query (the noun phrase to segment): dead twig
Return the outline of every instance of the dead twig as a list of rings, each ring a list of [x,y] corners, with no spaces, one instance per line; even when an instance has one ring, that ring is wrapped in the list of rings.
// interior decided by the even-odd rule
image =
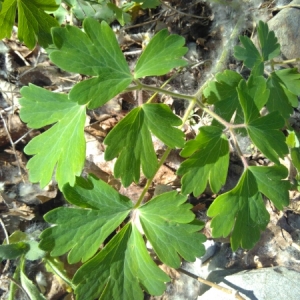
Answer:
[[[12,139],[7,126],[6,121],[2,114],[1,109],[0,111],[0,116],[3,122],[4,128],[9,140],[13,150],[13,152],[15,156],[17,164],[19,170],[19,174],[21,177],[24,182],[24,179],[22,173],[20,164],[15,147],[15,144]]]
[[[7,245],[8,243],[9,245],[9,239],[7,231],[4,223],[1,218],[0,216],[0,223],[4,232]],[[11,261],[7,260],[5,266],[3,270],[3,274],[4,273],[8,270],[10,262]]]
[[[180,272],[195,279],[200,282],[217,289],[228,294],[232,294],[234,295],[236,299],[243,300],[245,300],[245,298],[240,295],[238,291],[233,291],[235,290],[225,288],[218,285],[214,283],[197,276],[181,268],[178,268],[180,269],[176,269]]]
[[[159,0],[162,5],[175,12],[179,14],[180,14],[193,18],[195,18],[203,20],[210,20],[210,18],[208,17],[197,16],[192,14],[186,13],[178,10],[171,6],[167,4],[162,0]]]

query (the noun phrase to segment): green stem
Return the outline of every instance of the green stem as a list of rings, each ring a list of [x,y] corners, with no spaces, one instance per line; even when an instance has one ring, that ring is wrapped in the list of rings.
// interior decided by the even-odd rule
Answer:
[[[62,270],[57,262],[53,257],[48,256],[44,258],[45,263],[52,269],[54,273],[67,283],[74,291],[75,287],[72,283],[71,279],[69,278],[68,277],[65,270]]]
[[[275,61],[271,60],[271,61],[266,63],[266,65],[282,65],[295,63],[300,61],[300,58],[294,58],[294,59],[279,61]]]
[[[154,178],[156,175],[158,171],[164,163],[169,155],[172,149],[173,148],[168,147],[161,158],[158,165],[157,170],[153,176],[147,180],[147,182],[137,202],[134,207],[134,209],[138,208],[141,204],[144,198],[152,183]],[[182,123],[179,127],[180,130],[184,125],[188,118],[196,103],[196,99],[194,97],[193,101],[191,101],[187,109],[186,110],[184,115],[182,119]]]
[[[134,209],[138,208],[141,204],[144,198],[144,197],[151,185],[155,176],[156,176],[157,172],[164,163],[170,153],[172,149],[173,148],[168,147],[161,158],[158,165],[157,170],[153,176],[147,180],[147,182],[137,202],[134,207]]]
[[[238,142],[236,138],[236,135],[233,129],[231,127],[229,130],[234,146],[234,147],[238,154],[241,159],[245,169],[246,168],[249,166],[247,161],[244,156],[239,146]]]
[[[162,93],[168,95],[175,98],[184,99],[189,101],[193,101],[194,100],[194,96],[187,95],[173,92],[161,88],[155,87],[141,83],[140,83],[136,85],[128,88],[125,90],[126,92],[131,91],[137,90],[141,89],[151,91],[158,93]]]

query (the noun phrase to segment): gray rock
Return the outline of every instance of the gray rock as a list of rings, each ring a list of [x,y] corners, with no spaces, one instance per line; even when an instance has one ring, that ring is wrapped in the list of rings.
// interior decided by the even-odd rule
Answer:
[[[284,267],[274,267],[272,268],[265,268],[248,271],[243,271],[233,275],[227,276],[221,280],[220,286],[237,291],[246,299],[257,300],[285,299],[294,300],[300,299],[300,288],[299,284],[300,278],[300,273]],[[234,299],[234,296],[223,292],[213,288],[212,288],[197,298],[200,300],[209,300],[213,299],[224,300]]]
[[[269,29],[274,31],[277,38],[281,46],[282,58],[286,60],[295,58],[300,57],[300,30],[299,32],[300,24],[300,8],[285,8],[280,11],[277,15],[268,22]],[[290,3],[290,5],[300,5],[300,0],[295,0]]]

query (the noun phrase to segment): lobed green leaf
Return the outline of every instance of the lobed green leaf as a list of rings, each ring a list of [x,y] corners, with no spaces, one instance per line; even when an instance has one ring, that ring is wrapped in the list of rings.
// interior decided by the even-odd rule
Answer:
[[[260,231],[264,230],[269,221],[269,214],[266,209],[261,195],[258,190],[258,187],[254,176],[248,168],[243,174],[235,188],[228,192],[218,196],[210,207],[207,213],[209,216],[213,218],[211,222],[212,233],[214,237],[227,236],[232,232],[231,241],[231,245],[234,252],[240,246],[246,249],[252,248],[259,239],[260,235]]]
[[[168,146],[173,148],[178,147],[182,147],[184,143],[184,135],[182,131],[173,127],[181,124],[181,120],[173,114],[168,106],[163,104],[145,104],[142,106],[134,109],[110,131],[104,141],[107,146],[105,154],[105,160],[111,160],[118,156],[114,170],[114,176],[121,179],[122,183],[125,187],[130,185],[133,181],[138,182],[140,175],[140,167],[142,167],[143,173],[147,178],[151,178],[156,172],[158,164],[151,136],[151,132],[164,142]]]
[[[194,261],[196,257],[200,257],[204,255],[205,249],[202,243],[206,240],[205,236],[197,232],[202,229],[204,225],[194,222],[195,217],[191,210],[191,205],[186,203],[186,196],[180,195],[173,191],[166,193],[164,193],[154,198],[138,209],[137,213],[146,236],[161,261],[174,268],[179,268],[181,261],[178,255],[179,255],[188,261]]]
[[[80,176],[85,159],[85,150],[84,127],[86,115],[86,110],[85,106],[79,105],[69,100],[67,95],[54,93],[30,84],[29,86],[21,89],[22,98],[20,100],[21,107],[20,116],[23,121],[28,122],[28,126],[34,128],[39,128],[56,122],[57,123],[45,132],[32,139],[27,145],[24,150],[27,155],[35,155],[28,162],[27,167],[29,170],[29,177],[32,182],[39,182],[43,188],[51,181],[53,172],[56,166],[56,179],[60,187],[69,182],[72,186],[75,182],[75,176]]]
[[[260,167],[249,167],[244,172],[235,188],[228,192],[217,197],[208,210],[208,216],[213,217],[211,224],[213,237],[227,236],[231,233],[231,239],[232,249],[235,250],[240,246],[247,249],[252,248],[258,240],[260,236],[260,232],[265,229],[269,221],[270,216],[266,209],[262,198],[262,194],[272,201],[277,208],[281,209],[289,204],[289,196],[288,191],[290,184],[287,180],[283,180],[287,177],[288,173],[286,168],[282,166]]]
[[[256,181],[259,191],[272,201],[278,210],[281,210],[289,204],[289,190],[291,186],[288,180],[284,180],[288,175],[288,170],[284,166],[280,165],[281,166],[261,167],[249,167],[249,169],[255,177]]]
[[[280,54],[280,46],[276,37],[274,31],[269,31],[268,24],[262,21],[259,21],[259,24],[257,30],[261,49],[263,60],[263,61],[267,61],[272,59]]]
[[[241,80],[237,89],[238,94],[240,103],[243,109],[245,122],[246,124],[260,117],[260,111],[264,106],[267,103],[270,91],[266,87],[266,83],[265,79],[261,76],[255,76],[251,75],[246,83],[246,80]]]
[[[180,154],[182,157],[190,157],[181,164],[177,172],[178,175],[183,175],[181,182],[182,184],[182,194],[188,194],[192,192],[196,196],[200,195],[205,189],[209,181],[212,192],[217,193],[225,183],[229,164],[229,144],[226,136],[219,127],[211,126],[204,126],[200,128],[200,132],[195,139],[187,142]]]
[[[163,29],[154,36],[146,47],[139,59],[136,65],[134,75],[136,79],[147,76],[155,76],[167,74],[172,68],[186,66],[187,62],[180,58],[187,52],[188,48],[182,46],[186,43],[185,42],[184,38],[178,35],[169,35],[168,31],[167,29]]]
[[[93,258],[81,267],[76,273],[72,281],[76,286],[75,292],[77,299],[81,299],[92,300],[96,298],[103,299],[122,299],[126,300],[137,299],[144,299],[143,289],[153,295],[161,295],[165,289],[165,283],[171,279],[162,271],[158,268],[149,255],[142,237],[136,228],[129,223],[121,231]]]
[[[251,69],[252,68],[259,65],[262,61],[263,63],[263,58],[254,44],[251,40],[251,39],[245,36],[240,36],[239,38],[243,46],[243,47],[239,46],[235,46],[234,49],[234,55],[238,60],[242,60],[247,67]]]
[[[16,12],[16,8],[18,8],[18,36],[19,40],[24,42],[30,49],[34,48],[37,41],[41,46],[46,47],[53,42],[50,33],[51,28],[59,26],[58,22],[44,11],[54,11],[58,9],[59,5],[57,5],[55,0],[24,0],[20,1],[16,0],[4,0],[0,14],[0,24],[1,30],[0,35],[0,39],[7,37],[9,38],[14,24]]]
[[[132,82],[132,77],[127,63],[117,41],[114,33],[108,24],[103,21],[101,24],[92,18],[86,18],[83,23],[84,33],[78,27],[68,26],[64,28],[54,28],[52,32],[54,44],[59,49],[54,51],[49,55],[52,61],[61,68],[67,71],[79,73],[96,77],[87,80],[76,84],[69,94],[70,99],[81,104],[88,104],[88,108],[95,108],[104,104],[126,88]]]
[[[270,90],[270,95],[267,103],[267,107],[270,112],[278,111],[284,118],[288,118],[293,112],[293,107],[298,107],[298,95],[300,95],[300,75],[296,68],[293,69],[289,68],[290,69],[278,70],[271,73],[267,81],[267,85]]]
[[[216,80],[210,82],[204,90],[203,94],[205,97],[208,104],[214,104],[214,110],[216,113],[227,121],[230,121],[234,113],[236,112],[235,123],[243,123],[243,115],[239,100],[238,99],[238,94],[236,89],[239,83],[242,79],[241,75],[233,71],[225,70],[224,72],[216,74]],[[218,124],[217,121],[213,121],[213,126],[219,126],[219,122]]]
[[[81,178],[77,178],[74,188],[68,184],[63,187],[63,193],[68,202],[81,208],[73,208],[63,207],[55,209],[46,214],[44,218],[47,222],[57,225],[43,231],[41,237],[40,248],[51,252],[51,256],[59,256],[71,250],[68,255],[68,262],[75,263],[80,260],[85,261],[92,257],[97,251],[103,242],[120,224],[126,217],[132,207],[132,202],[126,197],[121,195],[106,183],[90,175],[87,181]]]
[[[280,164],[279,157],[282,158],[288,153],[288,148],[285,141],[285,136],[281,130],[284,125],[284,120],[279,113],[276,111],[265,116],[254,120],[247,124],[247,131],[252,141],[257,148],[267,157],[276,164]]]

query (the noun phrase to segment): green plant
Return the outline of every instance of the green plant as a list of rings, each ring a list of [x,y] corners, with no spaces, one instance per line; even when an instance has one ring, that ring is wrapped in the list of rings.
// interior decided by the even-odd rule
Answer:
[[[42,232],[39,247],[53,256],[59,256],[68,252],[68,263],[83,262],[71,281],[78,299],[143,299],[143,289],[154,295],[163,294],[168,277],[154,262],[149,253],[144,239],[148,240],[159,260],[169,266],[177,269],[180,265],[180,256],[189,262],[204,254],[204,236],[199,232],[203,226],[195,217],[186,201],[188,194],[201,195],[208,184],[214,193],[218,193],[226,181],[229,162],[231,141],[244,166],[244,171],[237,185],[231,190],[218,196],[208,210],[208,214],[212,219],[212,232],[215,237],[231,235],[231,244],[234,251],[239,247],[252,248],[269,222],[269,216],[263,200],[264,196],[271,200],[277,208],[281,209],[289,203],[288,191],[291,185],[287,179],[288,171],[279,161],[289,153],[288,145],[292,148],[292,158],[298,168],[299,146],[297,134],[289,128],[288,144],[282,130],[287,125],[289,116],[298,103],[297,97],[300,93],[299,74],[296,69],[274,70],[274,59],[281,52],[274,33],[261,21],[258,27],[259,48],[255,46],[248,37],[240,37],[242,45],[235,48],[235,58],[242,60],[251,71],[250,77],[246,80],[238,73],[227,70],[217,73],[214,80],[207,81],[194,96],[179,94],[142,83],[141,77],[165,75],[173,68],[185,66],[186,62],[180,58],[188,51],[184,46],[184,39],[176,35],[169,35],[165,29],[154,36],[143,52],[132,72],[120,49],[113,32],[105,22],[99,23],[91,18],[86,18],[83,23],[84,32],[74,26],[52,28],[53,42],[56,48],[50,55],[51,60],[62,69],[87,75],[91,78],[75,85],[68,95],[54,93],[33,85],[22,88],[20,117],[32,129],[54,124],[50,129],[31,140],[24,150],[28,155],[33,155],[28,164],[30,180],[45,186],[49,183],[56,168],[55,177],[66,199],[73,206],[54,209],[45,215],[45,220],[54,225]],[[111,130],[103,142],[107,145],[104,157],[108,160],[117,158],[114,170],[115,177],[119,178],[125,187],[139,180],[141,169],[148,180],[136,204],[91,174],[85,179],[80,176],[85,160],[84,126],[86,110],[99,107],[121,92],[142,89],[166,94],[189,101],[189,105],[182,120],[173,113],[167,105],[152,103],[152,99],[134,109]],[[181,194],[173,191],[156,196],[147,203],[143,203],[144,197],[156,174],[173,148],[182,148],[181,155],[187,159],[181,165],[177,173],[182,176]],[[210,126],[203,126],[194,140],[185,142],[181,129],[196,104],[215,119]],[[239,146],[236,135],[247,135],[252,142],[274,165],[266,167],[249,165]],[[152,133],[168,147],[159,161],[156,156],[151,138]],[[265,64],[271,64],[271,74],[264,76]],[[267,107],[268,112],[265,116],[261,114],[262,107]],[[116,233],[110,241],[105,241],[112,232]]]
[[[61,24],[67,13],[66,9],[61,4],[67,5],[70,11],[78,20],[82,20],[87,17],[92,17],[98,20],[104,20],[109,23],[117,19],[122,26],[131,20],[130,10],[137,8],[154,8],[161,4],[159,0],[135,1],[131,1],[119,7],[107,0],[21,0],[2,0],[0,3],[0,39],[11,37],[12,28],[15,22],[17,13],[18,19],[18,39],[26,44],[27,48],[33,49],[37,43],[46,48],[50,45],[52,41],[50,32],[51,28],[59,26],[58,20]],[[54,17],[49,14],[52,13]]]

